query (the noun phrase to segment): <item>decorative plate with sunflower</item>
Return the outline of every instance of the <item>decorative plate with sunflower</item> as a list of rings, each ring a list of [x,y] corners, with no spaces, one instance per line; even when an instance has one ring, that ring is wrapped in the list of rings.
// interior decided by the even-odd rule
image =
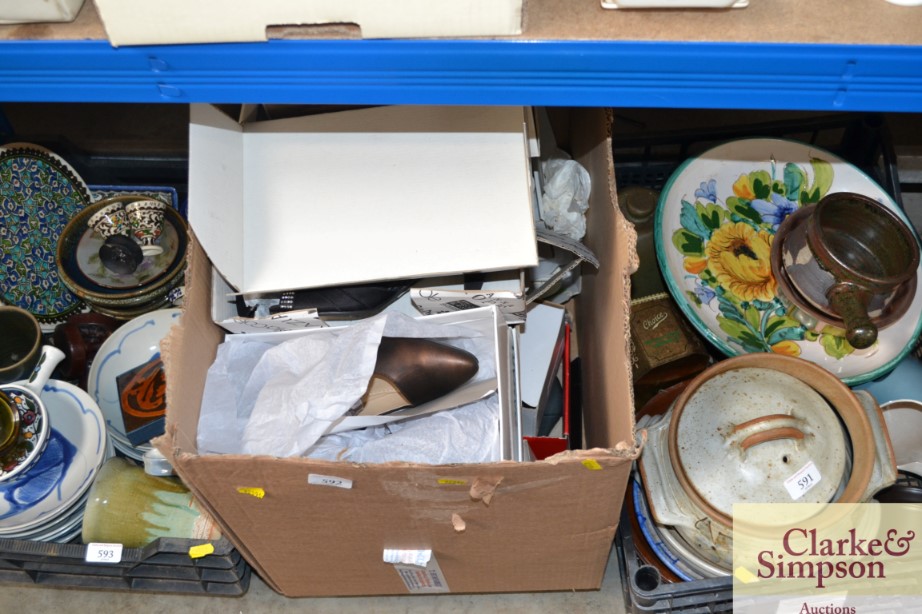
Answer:
[[[881,331],[875,346],[857,351],[845,340],[843,330],[827,327],[817,334],[789,315],[778,294],[770,260],[771,246],[777,229],[786,216],[832,192],[857,192],[876,199],[908,220],[889,195],[865,173],[830,152],[807,144],[779,139],[742,139],[721,145],[685,162],[672,175],[662,190],[655,220],[655,238],[658,263],[674,299],[699,332],[728,356],[754,352],[773,352],[801,357],[823,366],[852,386],[886,374],[908,353],[922,326],[922,284],[918,284],[911,306],[897,322]]]

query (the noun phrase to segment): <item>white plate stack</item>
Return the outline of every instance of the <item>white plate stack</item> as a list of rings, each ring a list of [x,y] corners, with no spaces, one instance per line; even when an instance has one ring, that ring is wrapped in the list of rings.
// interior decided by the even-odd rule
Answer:
[[[101,465],[115,453],[108,439],[103,416],[98,406],[85,391],[66,382],[51,379],[43,389],[41,397],[48,411],[52,430],[47,448],[40,458],[16,480],[0,483],[0,538],[40,541],[68,542],[79,536],[88,492]]]
[[[89,370],[87,385],[87,390],[102,412],[110,439],[116,450],[131,459],[142,462],[144,453],[152,450],[149,443],[137,445],[132,444],[128,437],[122,412],[118,379],[122,375],[140,367],[159,357],[161,341],[181,315],[181,309],[163,309],[153,311],[132,319],[117,329],[100,347]]]

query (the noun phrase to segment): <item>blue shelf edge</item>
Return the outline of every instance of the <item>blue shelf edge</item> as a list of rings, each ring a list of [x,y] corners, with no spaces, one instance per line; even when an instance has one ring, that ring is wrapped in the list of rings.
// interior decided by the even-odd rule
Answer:
[[[113,47],[106,41],[8,41],[0,43],[0,102],[81,102],[190,103],[443,104],[579,106],[914,112],[922,111],[922,46],[617,41],[517,40],[275,40],[263,43]]]

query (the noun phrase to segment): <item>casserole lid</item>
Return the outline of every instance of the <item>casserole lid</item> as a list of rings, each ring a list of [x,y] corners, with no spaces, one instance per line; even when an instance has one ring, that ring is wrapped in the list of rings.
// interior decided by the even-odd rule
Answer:
[[[732,505],[736,503],[827,502],[832,500],[843,481],[848,453],[846,435],[836,412],[818,392],[802,381],[788,374],[765,368],[741,368],[720,373],[706,381],[680,406],[676,406],[672,419],[676,422],[670,430],[671,446],[677,453],[673,459],[675,470],[685,475],[681,482],[691,486],[705,502],[728,517],[732,517]]]

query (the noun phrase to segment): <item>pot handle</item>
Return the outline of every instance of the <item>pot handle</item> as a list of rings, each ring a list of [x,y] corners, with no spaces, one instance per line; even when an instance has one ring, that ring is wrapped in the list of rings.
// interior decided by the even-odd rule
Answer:
[[[802,440],[805,436],[803,432],[796,428],[792,427],[780,427],[751,435],[740,442],[740,448],[744,450],[761,443],[782,439],[795,439]]]
[[[61,350],[51,345],[45,345],[42,349],[42,354],[35,368],[29,378],[20,384],[32,391],[35,395],[40,397],[43,389],[45,385],[48,381],[57,365],[64,359],[65,355]]]
[[[875,444],[875,457],[867,460],[874,462],[871,478],[863,495],[861,501],[868,501],[879,491],[895,483],[899,475],[893,454],[889,433],[883,414],[874,396],[866,390],[855,390],[855,394],[861,403],[869,419]]]
[[[769,414],[734,426],[729,439],[730,444],[736,444],[745,453],[749,448],[765,442],[786,439],[803,440],[806,435],[801,428],[802,420],[787,414]]]
[[[828,290],[827,295],[832,310],[839,315],[844,322],[847,341],[856,349],[864,349],[873,345],[877,339],[878,331],[876,326],[869,317],[867,308],[870,297],[867,292],[854,284],[846,282],[842,282],[834,285]]]

